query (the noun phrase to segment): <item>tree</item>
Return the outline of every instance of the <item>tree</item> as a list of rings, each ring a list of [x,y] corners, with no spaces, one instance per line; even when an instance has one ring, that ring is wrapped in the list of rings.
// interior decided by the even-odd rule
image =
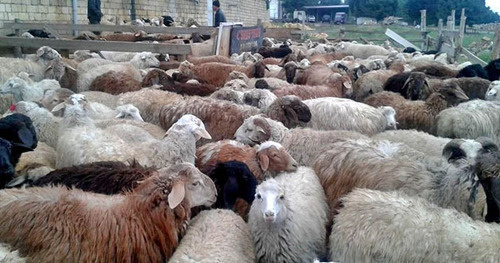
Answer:
[[[309,5],[313,6],[318,5],[338,5],[342,3],[341,0],[283,0],[283,5],[284,9],[288,12],[292,12],[297,9],[297,10],[301,10],[303,6],[307,6]]]
[[[348,2],[354,15],[360,17],[364,16],[365,17],[372,17],[378,20],[382,20],[385,16],[393,16],[397,14],[398,8],[398,0],[349,0]]]

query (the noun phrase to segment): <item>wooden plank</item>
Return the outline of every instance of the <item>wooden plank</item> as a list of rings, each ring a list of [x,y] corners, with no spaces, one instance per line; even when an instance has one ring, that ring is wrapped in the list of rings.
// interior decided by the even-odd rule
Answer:
[[[495,34],[494,38],[494,42],[493,49],[490,55],[490,59],[493,60],[500,58],[500,29],[498,29]]]
[[[232,26],[223,26],[221,30],[223,30],[219,33],[219,37],[218,40],[220,40],[217,52],[217,55],[220,55],[228,57],[231,55],[230,52],[230,42]]]
[[[189,34],[194,33],[207,34],[211,34],[217,30],[216,28],[210,27],[184,28],[186,27],[167,27],[145,26],[134,26],[124,25],[120,26],[114,25],[103,25],[75,24],[77,25],[69,24],[38,23],[13,23],[7,22],[3,24],[5,29],[23,30],[36,29],[43,30],[46,25],[54,30],[69,31],[79,30],[80,31],[100,31],[123,32],[136,32],[141,30],[147,33],[157,33],[180,34]]]
[[[463,54],[467,56],[470,62],[472,62],[474,64],[479,64],[484,67],[485,65],[486,67],[487,63],[478,57],[476,56],[471,52],[465,48],[462,48],[461,50]]]
[[[456,52],[455,48],[450,45],[451,44],[446,43],[442,43],[441,50],[439,51],[447,53],[449,57],[454,57],[455,55],[455,50]]]
[[[419,48],[396,33],[388,28],[387,27],[385,34],[386,35],[401,45],[405,47],[412,47],[416,49],[416,50],[420,50]]]
[[[80,50],[116,51],[135,52],[140,52],[147,51],[156,53],[160,53],[176,55],[185,55],[191,53],[191,45],[185,45],[161,44],[144,43],[111,41],[96,41],[74,40],[38,39],[31,39],[15,37],[0,37],[0,46],[18,46],[34,48],[38,48],[42,46],[49,46],[55,49]]]

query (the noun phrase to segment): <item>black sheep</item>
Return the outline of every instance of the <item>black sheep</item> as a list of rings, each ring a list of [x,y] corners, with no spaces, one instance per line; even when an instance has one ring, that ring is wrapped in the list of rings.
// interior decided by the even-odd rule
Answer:
[[[457,78],[466,77],[478,77],[489,80],[488,75],[488,74],[484,68],[479,64],[474,64],[465,67],[458,72]]]
[[[411,47],[406,47],[403,51],[403,53],[413,53],[417,51],[415,48]]]
[[[16,113],[0,119],[0,137],[10,142],[11,144],[11,154],[10,156],[11,162],[14,166],[17,164],[22,153],[32,150],[37,147],[38,142],[35,129],[30,118],[22,114]]]
[[[293,52],[292,51],[287,45],[280,45],[282,46],[276,48],[270,47],[263,47],[259,48],[258,53],[262,55],[265,58],[271,58],[269,57],[278,58],[283,58],[289,54]]]
[[[384,90],[399,93],[407,99],[414,100],[425,100],[430,90],[429,86],[426,79],[426,74],[419,72],[407,72],[403,73],[400,73],[390,77],[384,85]]]
[[[6,184],[14,178],[15,166],[12,162],[12,148],[13,148],[12,144],[8,141],[4,139],[0,138],[0,189],[4,188]]]
[[[492,61],[486,66],[483,68],[487,71],[488,75],[490,81],[500,80],[500,58]]]
[[[228,161],[230,162],[219,163],[207,174],[214,182],[216,186],[218,194],[216,203],[214,207],[219,208],[232,209],[236,202],[237,198],[240,198],[244,200],[249,204],[253,202],[255,194],[255,190],[257,185],[257,181],[254,175],[248,168],[246,164],[238,161]]]

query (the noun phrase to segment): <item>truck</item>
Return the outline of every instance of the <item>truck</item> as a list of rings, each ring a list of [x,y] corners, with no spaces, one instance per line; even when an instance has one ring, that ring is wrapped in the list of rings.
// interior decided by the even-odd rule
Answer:
[[[306,20],[306,15],[305,11],[294,11],[293,16],[294,23],[295,22],[301,22],[305,20]]]
[[[347,18],[347,14],[344,12],[338,12],[335,14],[334,23],[335,24],[345,24],[347,19],[345,18]]]

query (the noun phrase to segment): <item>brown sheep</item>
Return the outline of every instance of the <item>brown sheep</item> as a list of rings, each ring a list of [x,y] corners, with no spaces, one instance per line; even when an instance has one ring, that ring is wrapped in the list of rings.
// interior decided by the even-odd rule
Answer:
[[[294,95],[298,97],[303,100],[324,97],[341,97],[348,92],[348,90],[351,85],[351,81],[349,77],[338,74],[333,75],[338,78],[335,89],[330,86],[322,85],[318,86],[296,85],[290,85],[282,87],[273,91],[276,96],[280,97],[288,95]]]
[[[50,111],[57,105],[67,100],[70,96],[74,94],[74,92],[68,89],[64,88],[59,88],[61,89],[51,90],[46,90],[44,93],[43,97],[40,102],[44,107]]]
[[[450,68],[446,66],[439,63],[435,63],[430,65],[419,67],[418,67],[412,70],[412,72],[422,72],[428,75],[436,77],[445,78],[453,78],[457,76],[458,75],[458,71],[450,69]]]
[[[336,73],[326,66],[318,62],[316,62],[303,72],[301,76],[297,80],[297,84],[312,86],[319,86],[324,85],[336,90],[335,94],[339,94],[338,98],[339,97],[346,97],[352,94],[352,84],[351,80],[343,77],[341,78],[340,74]],[[287,78],[288,81],[288,75]]]
[[[385,92],[377,93],[369,97],[365,101],[367,104],[375,107],[384,106],[391,106],[396,110],[396,114],[398,125],[401,129],[414,129],[430,133],[433,128],[438,114],[443,110],[449,107],[456,105],[461,102],[468,100],[468,98],[461,89],[450,86],[446,86],[441,88],[438,92],[432,93],[430,97],[425,101],[409,101],[404,99],[400,94],[389,92]]]
[[[193,114],[202,120],[206,127],[208,132],[213,136],[212,140],[216,141],[224,139],[231,139],[238,128],[247,117],[260,113],[259,109],[254,107],[239,105],[226,101],[219,100],[211,98],[202,98],[194,96],[180,99],[170,99],[156,104],[152,104],[144,110],[145,120],[150,121],[167,129],[178,119],[185,114]],[[302,123],[310,121],[311,115],[308,107],[295,96],[287,96],[277,99],[266,109],[262,112],[271,118],[282,122],[286,127],[296,127]]]
[[[94,79],[91,84],[89,90],[92,91],[99,91],[109,93],[115,95],[128,92],[140,90],[142,88],[141,83],[135,79],[130,75],[123,72],[108,71]]]
[[[159,69],[167,71],[166,70],[176,69],[180,67],[181,62],[175,61],[160,61],[160,64]]]
[[[165,72],[162,70],[154,69],[149,71],[147,75],[143,78],[142,87],[149,87],[155,85],[159,85],[163,86],[159,89],[163,90],[173,92],[184,95],[190,95],[207,96],[211,94],[217,90],[217,87],[209,84],[194,84],[179,82],[177,82]]]
[[[142,31],[137,32],[133,34],[129,33],[114,33],[102,36],[100,37],[103,39],[107,41],[118,41],[133,42],[140,41],[144,40],[148,36],[146,32]]]
[[[54,187],[18,189],[11,189],[0,192],[0,210],[3,215],[0,219],[0,241],[9,244],[30,262],[166,262],[173,253],[185,231],[187,223],[191,217],[190,208],[196,206],[213,204],[216,199],[215,186],[211,180],[193,167],[190,173],[181,172],[183,165],[160,170],[159,174],[146,179],[133,190],[122,195],[107,196],[64,187]]]
[[[77,92],[77,85],[78,73],[76,69],[69,66],[65,65],[64,69],[64,73],[59,81],[61,88],[64,88]]]
[[[200,57],[188,56],[186,60],[195,65],[199,65],[212,62],[216,62],[226,64],[234,64],[236,63],[227,57],[218,55],[215,55],[211,56],[206,56]]]
[[[264,73],[266,69],[264,63],[258,62],[247,67],[244,67],[236,65],[226,64],[214,62],[207,63],[200,65],[194,65],[188,61],[184,61],[179,68],[180,72],[185,74],[191,77],[196,77],[201,79],[205,81],[209,84],[219,87],[223,87],[226,82],[230,80],[229,74],[233,71],[239,71],[245,74],[250,78],[260,78],[264,77]]]

